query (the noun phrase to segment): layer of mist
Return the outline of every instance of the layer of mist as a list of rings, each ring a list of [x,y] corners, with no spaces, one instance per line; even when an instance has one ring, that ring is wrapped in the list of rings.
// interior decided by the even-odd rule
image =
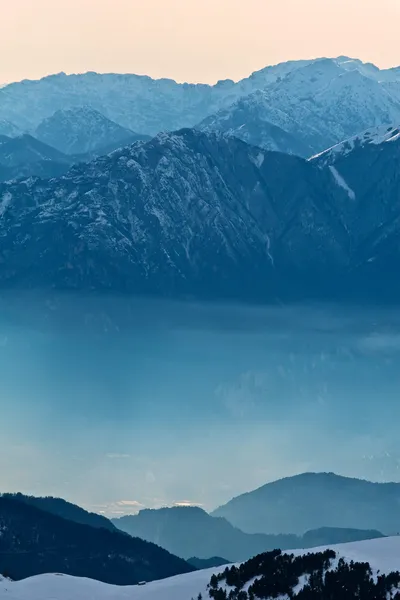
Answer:
[[[381,481],[399,479],[400,441],[398,437],[400,365],[400,314],[394,310],[322,306],[258,307],[198,304],[92,296],[11,294],[0,297],[0,370],[1,392],[0,489],[43,495],[57,495],[113,516],[141,508],[185,502],[199,504],[210,510],[238,494],[280,477],[307,471],[329,471]]]

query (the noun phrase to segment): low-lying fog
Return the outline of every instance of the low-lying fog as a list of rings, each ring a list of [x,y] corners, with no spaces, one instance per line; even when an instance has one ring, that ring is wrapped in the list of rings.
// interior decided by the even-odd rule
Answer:
[[[305,471],[331,471],[383,481],[399,479],[400,449],[400,313],[392,310],[312,306],[269,308],[201,305],[64,295],[42,296],[14,293],[0,297],[0,491],[17,490],[33,494],[62,496],[87,507],[115,515],[142,507],[193,501],[210,509],[241,493],[273,479]]]

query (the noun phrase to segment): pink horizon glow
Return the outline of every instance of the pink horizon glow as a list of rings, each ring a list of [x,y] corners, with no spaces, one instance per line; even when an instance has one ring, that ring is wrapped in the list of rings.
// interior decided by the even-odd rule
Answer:
[[[96,71],[101,72],[126,72],[173,78],[178,81],[213,83],[220,79],[239,79],[267,65],[293,59],[345,55],[372,62],[383,68],[400,64],[400,46],[396,42],[400,17],[400,0],[267,0],[138,0],[14,0],[2,2],[0,26],[0,84],[25,78],[36,79],[51,73]]]

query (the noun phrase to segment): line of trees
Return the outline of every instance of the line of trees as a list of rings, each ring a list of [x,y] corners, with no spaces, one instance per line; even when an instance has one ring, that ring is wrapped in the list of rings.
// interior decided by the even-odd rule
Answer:
[[[337,561],[336,553],[332,550],[316,553],[309,553],[302,556],[283,554],[279,549],[255,557],[237,567],[228,567],[218,575],[213,575],[208,586],[209,597],[215,600],[249,600],[277,598],[281,596],[294,600],[400,600],[400,573],[378,574],[375,578],[369,563],[347,562],[342,558]]]

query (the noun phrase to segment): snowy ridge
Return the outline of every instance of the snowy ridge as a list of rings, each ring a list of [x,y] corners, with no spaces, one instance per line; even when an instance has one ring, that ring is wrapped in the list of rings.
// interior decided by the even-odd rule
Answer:
[[[356,149],[365,147],[369,145],[378,145],[390,142],[395,142],[400,140],[400,126],[392,126],[385,125],[377,127],[369,128],[361,133],[345,140],[320,153],[313,156],[308,160],[315,161],[320,166],[331,165],[352,152]]]
[[[56,74],[37,81],[25,81],[8,85],[0,89],[0,119],[8,121],[25,131],[32,132],[43,121],[58,111],[84,106],[89,106],[121,126],[143,134],[155,135],[160,131],[195,126],[209,116],[229,107],[239,99],[258,91],[269,91],[268,103],[273,109],[280,110],[307,129],[307,115],[313,115],[311,126],[324,127],[320,132],[321,140],[314,139],[315,153],[372,125],[400,121],[400,69],[380,70],[376,67],[348,57],[339,57],[287,62],[265,68],[236,83],[229,80],[218,82],[215,86],[200,84],[180,84],[168,79],[155,80],[150,77],[127,74],[106,74],[88,73],[80,75]],[[281,128],[281,122],[270,121]]]
[[[207,131],[222,130],[255,145],[296,154],[307,157],[363,131],[368,127],[400,122],[400,95],[395,95],[389,86],[400,85],[395,78],[399,74],[394,70],[392,81],[389,76],[381,78],[379,69],[364,65],[359,61],[346,60],[318,59],[286,71],[285,75],[264,87],[249,93],[221,109],[201,122],[199,127]],[[280,128],[286,135],[286,139],[271,131],[271,125]]]
[[[222,131],[227,135],[233,136],[253,145],[259,146],[267,150],[287,153],[305,157],[309,156],[312,148],[309,144],[308,138],[319,134],[311,128],[308,132],[308,125],[300,126],[289,114],[270,102],[270,98],[267,92],[260,90],[241,98],[227,108],[222,109],[215,114],[203,120],[198,126],[200,130],[208,132]]]
[[[225,569],[219,567],[182,575],[150,583],[143,586],[127,586],[121,587],[109,585],[92,580],[55,574],[41,575],[17,582],[10,582],[0,578],[0,600],[138,600],[190,600],[197,597],[200,592],[204,600],[209,597],[207,587],[212,575],[220,573]],[[331,546],[337,555],[337,559],[342,558],[348,561],[368,562],[375,574],[379,571],[384,574],[400,570],[400,536],[375,540]],[[296,556],[304,555],[304,551],[297,550],[292,552]],[[324,551],[327,547],[313,549],[312,553]],[[297,592],[306,580],[301,580],[296,588]]]

